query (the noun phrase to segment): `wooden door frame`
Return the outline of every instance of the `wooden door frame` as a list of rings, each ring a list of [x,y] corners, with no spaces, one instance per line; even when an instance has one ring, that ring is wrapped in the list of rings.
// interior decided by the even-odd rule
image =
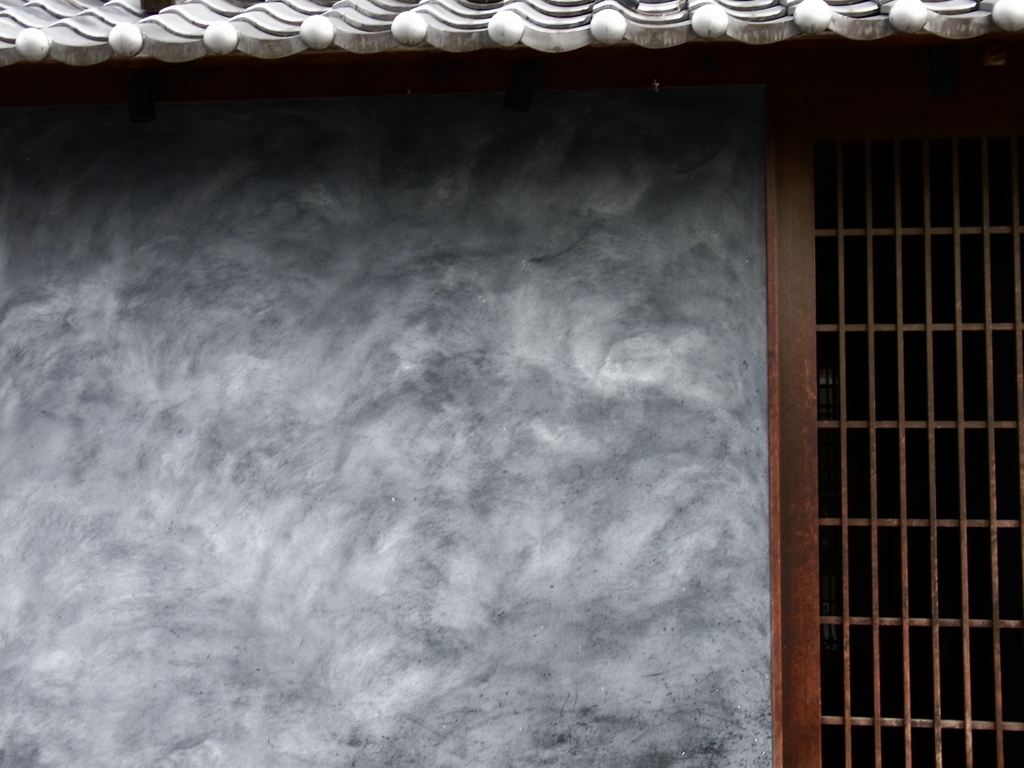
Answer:
[[[767,104],[766,176],[768,307],[769,408],[772,573],[774,758],[776,768],[813,765],[813,755],[820,755],[820,677],[817,663],[801,663],[801,659],[817,651],[818,591],[800,585],[817,585],[816,433],[814,375],[814,268],[813,238],[806,244],[808,227],[813,232],[813,168],[810,141],[792,132],[792,104],[771,97]]]
[[[987,83],[968,83],[964,94],[951,101],[937,101],[922,89],[909,90],[876,82],[836,89],[769,86],[766,96],[766,163],[769,391],[773,649],[774,768],[821,768],[821,735],[817,478],[817,393],[816,366],[813,142],[817,140],[922,138],[964,135],[1024,135],[1024,85],[1015,78],[993,78]]]

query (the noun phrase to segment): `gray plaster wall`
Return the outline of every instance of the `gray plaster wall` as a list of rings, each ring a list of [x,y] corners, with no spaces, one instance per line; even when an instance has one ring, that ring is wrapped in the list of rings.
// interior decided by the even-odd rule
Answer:
[[[5,110],[0,123],[0,766],[153,767],[687,768],[769,766],[771,749],[764,254],[760,92],[748,90],[538,94],[528,115],[503,111],[498,96],[418,97],[316,103],[162,107],[156,124],[130,125],[122,108]]]

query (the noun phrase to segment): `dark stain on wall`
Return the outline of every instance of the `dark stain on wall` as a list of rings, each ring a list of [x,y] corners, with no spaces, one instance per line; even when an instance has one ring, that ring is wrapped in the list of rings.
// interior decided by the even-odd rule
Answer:
[[[156,124],[132,126],[121,109],[6,109],[0,129],[0,724],[0,766],[250,766],[687,768],[769,766],[771,753],[763,189],[760,92],[751,90],[537,94],[527,115],[503,111],[499,95],[164,107]]]

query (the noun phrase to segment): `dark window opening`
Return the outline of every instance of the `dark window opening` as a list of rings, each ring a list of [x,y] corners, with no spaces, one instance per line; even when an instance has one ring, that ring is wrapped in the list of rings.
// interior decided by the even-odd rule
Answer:
[[[1022,536],[1021,420],[1024,414],[1024,327],[1022,323],[1021,146],[1016,138],[821,143],[815,146],[815,186],[818,395],[818,466],[822,761],[829,768],[966,766],[1002,768],[1024,764],[1024,542]]]

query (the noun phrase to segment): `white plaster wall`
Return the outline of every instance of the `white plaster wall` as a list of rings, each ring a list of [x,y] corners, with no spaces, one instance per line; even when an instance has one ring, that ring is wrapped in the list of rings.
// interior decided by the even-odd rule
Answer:
[[[735,90],[539,95],[526,116],[503,111],[498,97],[433,97],[296,104],[162,107],[156,124],[130,125],[121,109],[5,110],[0,130],[0,766],[160,767],[704,768],[770,765],[770,697],[764,261],[760,93]]]

